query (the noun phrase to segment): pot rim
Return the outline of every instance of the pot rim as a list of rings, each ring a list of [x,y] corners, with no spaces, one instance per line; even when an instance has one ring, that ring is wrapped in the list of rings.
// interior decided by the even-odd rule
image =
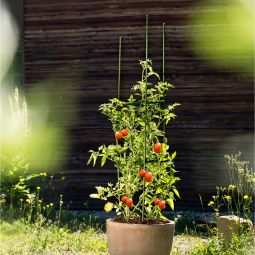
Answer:
[[[170,221],[166,223],[152,224],[143,224],[137,223],[139,224],[133,223],[127,223],[117,222],[113,221],[113,218],[109,218],[105,221],[108,222],[110,222],[116,224],[130,225],[137,226],[160,226],[175,225],[175,222],[170,220],[168,220]]]

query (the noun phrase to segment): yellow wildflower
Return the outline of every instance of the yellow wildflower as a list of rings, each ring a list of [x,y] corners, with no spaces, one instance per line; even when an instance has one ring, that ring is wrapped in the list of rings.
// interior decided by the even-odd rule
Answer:
[[[228,188],[229,190],[233,190],[237,187],[234,185],[230,184]]]
[[[37,185],[36,189],[39,190],[42,188],[38,186]]]
[[[224,196],[225,199],[229,201],[232,199],[231,196],[227,195],[228,196]]]
[[[208,204],[208,206],[213,206],[214,204],[213,200],[212,202],[211,200]]]
[[[248,195],[244,195],[243,199],[246,200],[250,199],[249,198],[249,196]]]

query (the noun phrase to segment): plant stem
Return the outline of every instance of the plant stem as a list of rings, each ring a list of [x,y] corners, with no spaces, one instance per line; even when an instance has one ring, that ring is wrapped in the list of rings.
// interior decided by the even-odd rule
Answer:
[[[13,189],[11,186],[10,199],[10,203],[11,217],[11,221],[13,218]]]
[[[61,222],[62,208],[63,202],[62,197],[63,199],[63,195],[60,195],[59,209],[58,220],[58,225],[60,228]]]

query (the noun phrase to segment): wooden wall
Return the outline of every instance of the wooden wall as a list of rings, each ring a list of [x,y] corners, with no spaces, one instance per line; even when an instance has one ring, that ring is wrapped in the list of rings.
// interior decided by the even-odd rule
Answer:
[[[62,121],[62,129],[68,129],[71,136],[71,150],[65,167],[60,169],[66,177],[64,188],[64,201],[71,204],[74,209],[82,209],[95,185],[102,185],[115,180],[116,172],[111,166],[93,168],[86,166],[89,149],[95,149],[103,143],[108,144],[114,141],[110,123],[97,110],[99,105],[117,95],[118,37],[123,36],[123,60],[121,93],[124,98],[128,95],[131,85],[140,78],[140,68],[137,60],[144,58],[144,48],[145,38],[144,33],[145,15],[150,14],[149,56],[153,61],[156,71],[161,71],[161,33],[160,29],[162,22],[166,22],[166,80],[177,87],[169,93],[168,102],[179,102],[183,105],[176,111],[178,118],[168,125],[167,132],[171,147],[177,151],[176,167],[182,179],[178,186],[183,199],[177,202],[177,209],[193,208],[200,210],[199,193],[206,202],[210,193],[223,182],[225,174],[223,155],[227,153],[233,153],[239,150],[247,151],[251,142],[254,125],[253,112],[253,82],[251,77],[209,64],[199,58],[192,50],[190,40],[192,33],[196,32],[196,27],[192,27],[187,20],[188,15],[199,15],[201,9],[194,5],[195,0],[129,0],[125,1],[111,0],[60,0],[25,0],[24,18],[25,72],[26,90],[36,86],[39,92],[42,88],[38,82],[44,79],[53,77],[49,83],[49,89],[55,90],[55,84],[71,80],[70,86],[64,87],[59,93],[76,100],[77,105],[76,109],[70,108],[77,117],[71,121]],[[89,200],[88,205],[90,209],[101,209],[101,204],[95,200]],[[56,185],[64,185],[59,180]]]

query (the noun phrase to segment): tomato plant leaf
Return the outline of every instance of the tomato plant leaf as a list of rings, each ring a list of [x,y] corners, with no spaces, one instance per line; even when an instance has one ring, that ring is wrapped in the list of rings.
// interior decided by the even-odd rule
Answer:
[[[179,191],[175,188],[173,188],[173,192],[177,195],[176,196],[180,198]]]
[[[176,150],[171,156],[172,160],[175,159],[176,155]]]
[[[105,164],[107,157],[107,155],[104,155],[102,158],[101,162],[101,166],[102,168]]]
[[[174,209],[174,203],[172,199],[167,199],[167,201],[170,206],[173,211]]]

